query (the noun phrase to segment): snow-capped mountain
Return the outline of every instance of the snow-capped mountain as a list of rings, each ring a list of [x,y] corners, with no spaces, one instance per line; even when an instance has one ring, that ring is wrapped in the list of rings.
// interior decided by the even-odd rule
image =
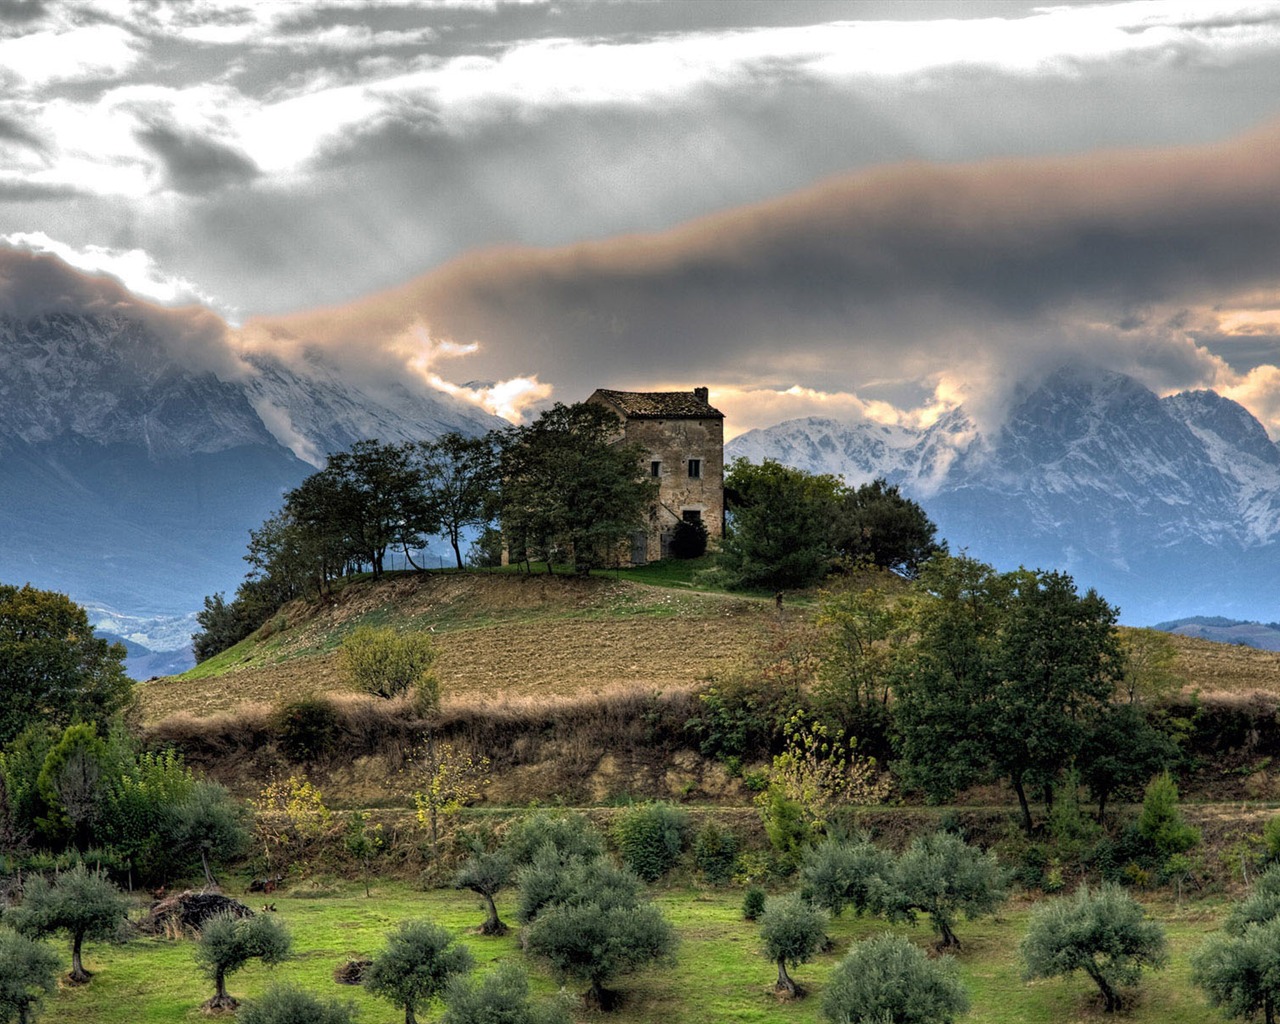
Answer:
[[[280,505],[282,494],[323,463],[325,456],[370,436],[389,441],[433,437],[453,429],[475,435],[504,422],[452,396],[406,381],[379,386],[354,381],[315,355],[294,365],[263,355],[202,369],[200,354],[176,357],[181,348],[136,317],[61,312],[0,320],[0,581],[58,589],[96,609],[108,629],[116,616],[139,622],[132,633],[149,637],[147,621],[195,612],[206,594],[233,590],[243,575],[247,533]],[[149,646],[161,651],[164,631],[157,628]]]
[[[1280,618],[1280,474],[1280,451],[1254,417],[1238,404],[1206,390],[1162,398],[1122,374],[1065,367],[1017,397],[1003,425],[990,436],[981,435],[961,409],[923,430],[813,419],[792,421],[742,435],[727,446],[727,456],[768,457],[811,471],[837,473],[853,484],[881,475],[921,502],[951,545],[1004,568],[1024,565],[1064,569],[1120,606],[1125,622],[1139,623],[1202,613],[1266,619]]]

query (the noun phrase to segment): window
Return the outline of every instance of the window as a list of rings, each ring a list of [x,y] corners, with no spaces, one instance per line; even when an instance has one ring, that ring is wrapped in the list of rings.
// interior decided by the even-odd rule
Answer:
[[[702,520],[702,512],[698,509],[684,509],[682,512],[682,518],[684,522],[691,523],[700,523]]]
[[[691,479],[701,479],[701,459],[696,459],[690,458],[687,463],[688,467],[688,477]]]
[[[650,476],[654,478],[660,477],[661,473],[661,460],[652,460],[650,463]]]

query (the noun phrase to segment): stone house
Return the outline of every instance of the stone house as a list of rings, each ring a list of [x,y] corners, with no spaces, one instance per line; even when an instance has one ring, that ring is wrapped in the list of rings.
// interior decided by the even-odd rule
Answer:
[[[681,520],[702,522],[711,538],[722,537],[724,524],[724,497],[723,414],[709,404],[709,390],[703,386],[688,392],[634,392],[600,389],[591,394],[586,402],[603,406],[620,418],[624,441],[644,448],[643,461],[650,475],[659,482],[657,520],[647,534],[639,533],[632,539],[631,560],[635,565],[667,557],[672,528]]]

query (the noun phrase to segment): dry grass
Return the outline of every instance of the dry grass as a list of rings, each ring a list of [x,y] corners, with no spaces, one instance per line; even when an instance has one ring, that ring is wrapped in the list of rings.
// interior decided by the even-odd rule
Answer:
[[[1188,689],[1199,690],[1203,695],[1216,694],[1241,694],[1259,691],[1280,695],[1280,653],[1171,634],[1170,639],[1178,653],[1178,666],[1188,680]]]

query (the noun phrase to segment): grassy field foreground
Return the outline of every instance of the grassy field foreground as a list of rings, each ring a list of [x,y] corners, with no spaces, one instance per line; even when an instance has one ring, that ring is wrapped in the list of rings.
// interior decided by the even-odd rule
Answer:
[[[779,1003],[769,989],[776,971],[762,958],[756,925],[741,920],[741,890],[668,889],[657,893],[657,902],[682,935],[676,966],[622,978],[616,986],[625,993],[623,1006],[611,1015],[579,1010],[575,1019],[634,1024],[732,1022],[818,1022],[824,983],[852,942],[890,927],[883,922],[845,916],[830,923],[834,949],[792,973],[811,994],[798,1002]],[[334,983],[332,970],[350,958],[372,956],[382,947],[384,935],[402,920],[427,918],[448,927],[468,945],[482,972],[504,957],[526,964],[515,933],[499,939],[469,934],[484,916],[470,894],[445,890],[422,893],[398,886],[378,885],[369,899],[356,887],[320,894],[270,897],[294,938],[295,959],[271,971],[255,963],[229,978],[229,990],[240,998],[253,998],[274,980],[295,984],[320,996],[356,1002],[362,1024],[400,1024],[404,1013],[356,988]],[[97,975],[87,987],[60,989],[41,1019],[68,1024],[152,1024],[205,1019],[198,1006],[211,992],[210,983],[194,970],[191,942],[138,938],[123,946],[87,946],[87,967]],[[1088,979],[1023,982],[1015,951],[1026,926],[1028,904],[1010,904],[999,919],[960,923],[957,932],[965,946],[958,960],[973,1006],[965,1020],[974,1024],[1060,1024],[1107,1019]],[[1188,955],[1219,925],[1218,906],[1153,903],[1148,910],[1167,927],[1171,950],[1170,967],[1145,979],[1120,1019],[1134,1024],[1205,1024],[1223,1019],[1189,983]],[[934,942],[926,920],[899,930],[924,947]],[[548,996],[558,987],[544,971],[532,971],[534,992]],[[500,911],[509,919],[511,902],[499,900]],[[438,1019],[438,1005],[419,1019]]]

